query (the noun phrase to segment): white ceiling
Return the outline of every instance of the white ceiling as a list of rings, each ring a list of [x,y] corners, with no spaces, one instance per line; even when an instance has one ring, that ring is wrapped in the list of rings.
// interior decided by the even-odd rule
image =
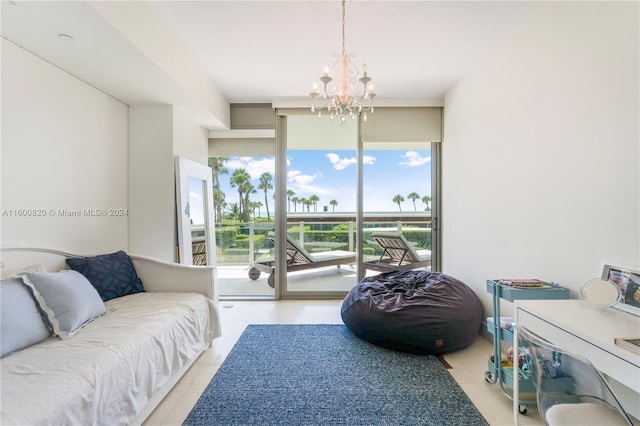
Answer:
[[[340,2],[336,0],[312,1],[149,1],[145,2],[23,1],[2,1],[2,37],[32,52],[126,104],[160,102],[189,107],[207,128],[223,128],[224,120],[206,117],[218,115],[203,92],[210,89],[198,89],[198,75],[208,79],[212,87],[217,87],[227,102],[264,102],[305,99],[323,67],[340,48]],[[510,35],[535,8],[537,2],[507,1],[377,1],[349,0],[346,11],[346,51],[357,53],[358,64],[366,62],[379,99],[423,99],[442,98],[450,87],[467,71],[497,51]],[[61,33],[72,35],[76,41],[65,41],[57,37]]]

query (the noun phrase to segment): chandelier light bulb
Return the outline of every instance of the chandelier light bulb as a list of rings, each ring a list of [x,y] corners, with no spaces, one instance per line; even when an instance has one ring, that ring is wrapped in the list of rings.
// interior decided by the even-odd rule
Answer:
[[[363,120],[367,121],[367,112],[373,113],[373,101],[374,97],[372,79],[368,76],[366,62],[362,67],[362,77],[358,78],[360,71],[355,61],[355,53],[347,54],[345,47],[345,0],[342,0],[342,44],[340,54],[335,54],[332,62],[324,67],[322,76],[320,78],[322,85],[321,93],[319,93],[317,83],[313,83],[313,89],[310,95],[312,99],[311,112],[317,112],[320,119],[323,110],[329,112],[332,121],[334,116],[338,117],[341,124],[345,124],[347,114],[354,121],[359,114],[363,112]],[[321,106],[318,102],[319,97],[323,98]]]

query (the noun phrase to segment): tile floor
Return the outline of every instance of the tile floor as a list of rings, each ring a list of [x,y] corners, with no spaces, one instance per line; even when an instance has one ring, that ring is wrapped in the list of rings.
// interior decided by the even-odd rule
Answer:
[[[144,426],[159,425],[181,425],[205,388],[247,325],[251,323],[258,324],[285,324],[342,323],[340,316],[341,300],[306,300],[298,301],[220,301],[219,305],[222,327],[222,336],[214,341],[213,346],[204,353],[145,422]],[[487,368],[487,358],[492,352],[492,344],[480,336],[473,345],[461,351],[445,355],[445,359],[453,368],[449,371],[486,419],[491,426],[513,425],[512,402],[502,394],[498,384],[490,384],[485,381],[484,374]],[[543,425],[534,405],[526,416],[519,415],[520,425]]]

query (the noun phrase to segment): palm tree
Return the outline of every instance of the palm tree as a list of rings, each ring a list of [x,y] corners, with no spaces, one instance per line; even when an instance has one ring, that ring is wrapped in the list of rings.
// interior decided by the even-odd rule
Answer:
[[[398,204],[399,210],[402,211],[400,203],[405,201],[404,197],[402,195],[398,194],[399,195],[394,196],[392,200],[394,203]]]
[[[261,216],[260,208],[262,207],[263,203],[259,201],[255,201],[257,202],[252,202],[250,203],[252,211],[253,211],[253,219],[255,223],[256,217],[255,210],[257,207],[258,211],[258,216]]]
[[[425,210],[429,211],[429,202],[431,201],[431,197],[427,195],[426,195],[421,198],[421,200],[424,204],[425,202],[426,207]]]
[[[314,205],[314,212],[317,212],[317,204],[320,199],[319,198],[317,195],[311,195],[309,199],[309,202]]]
[[[335,210],[335,206],[339,204],[338,203],[336,200],[332,199],[329,203],[332,207],[332,212],[336,211]]]
[[[420,196],[419,194],[415,192],[411,192],[411,193],[407,195],[407,198],[411,199],[413,203],[414,207],[414,211],[417,211],[416,204],[415,206],[415,201],[420,198]]]
[[[226,194],[218,188],[214,187],[213,190],[213,201],[215,205],[215,222],[222,222],[222,212],[223,208],[226,203],[225,202]]]
[[[287,194],[287,199],[288,205],[287,210],[290,211],[290,204],[292,200],[292,198],[295,194],[295,192],[289,189],[286,194]]]
[[[212,170],[212,177],[213,183],[212,181],[214,187],[219,187],[219,175],[224,174],[228,174],[228,169],[223,165],[229,159],[226,157],[208,157],[208,165]]]
[[[230,187],[238,189],[239,199],[238,205],[239,207],[239,215],[242,220],[243,217],[243,203],[244,199],[243,195],[245,186],[249,181],[249,175],[246,170],[242,168],[238,168],[232,173],[230,180]]]
[[[228,168],[224,167],[224,163],[228,160],[228,157],[208,157],[208,165],[212,170],[212,183],[214,195],[215,209],[215,222],[221,222],[222,218],[222,205],[224,202],[225,194],[220,191],[219,179],[219,175],[224,174],[228,174]],[[222,202],[216,202],[216,198],[222,199]],[[217,190],[219,194],[215,195]]]
[[[239,219],[240,217],[240,211],[238,203],[231,203],[233,204],[229,205],[230,211],[230,213],[232,220]]]
[[[299,198],[294,196],[294,197],[291,198],[291,200],[294,204],[294,212],[297,212],[297,203],[301,201],[300,200]]]
[[[249,198],[250,194],[256,194],[257,190],[251,182],[247,181],[244,185],[243,189],[244,195],[244,204],[243,209],[244,217],[244,221],[249,221],[249,213],[251,208],[250,205],[251,202]]]
[[[272,179],[272,175],[268,172],[264,172],[260,177],[260,183],[258,188],[263,190],[264,192],[266,211],[267,209],[267,215],[269,221],[270,219],[270,215],[267,197],[267,191],[271,189],[273,189],[273,185],[271,183]]]

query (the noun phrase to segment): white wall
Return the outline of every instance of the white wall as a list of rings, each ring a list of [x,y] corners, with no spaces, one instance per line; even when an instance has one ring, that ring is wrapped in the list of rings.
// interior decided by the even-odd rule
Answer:
[[[152,257],[170,262],[174,260],[176,243],[175,184],[173,169],[173,107],[169,105],[135,105],[130,107],[129,118],[129,205],[130,209],[129,232],[129,244],[131,253]]]
[[[208,130],[203,127],[194,121],[184,109],[179,107],[174,107],[173,126],[174,155],[179,155],[202,164],[207,165],[208,161]]]
[[[208,154],[208,132],[179,108],[168,105],[137,105],[130,108],[26,51],[2,39],[2,93],[1,186],[0,209],[2,213],[1,242],[2,246],[32,246],[54,248],[81,254],[103,253],[123,249],[130,252],[172,261],[175,257],[176,231],[174,155],[181,155],[206,165]],[[124,209],[126,214],[119,216],[90,216],[86,209],[97,210]],[[33,217],[15,216],[35,209],[43,212],[46,216]],[[62,216],[63,209],[74,216]]]
[[[1,174],[2,246],[33,246],[55,248],[76,253],[94,253],[127,249],[127,216],[89,216],[84,209],[127,209],[127,106],[119,102],[2,38],[2,87]],[[12,214],[31,211],[36,208],[47,215],[36,217],[17,217]],[[81,216],[63,216],[59,210],[68,210]]]
[[[208,156],[208,131],[188,117],[182,110],[171,105],[134,105],[130,107],[129,124],[129,203],[130,210],[129,231],[129,244],[131,253],[147,256],[171,262],[175,261],[177,241],[174,160],[176,154],[206,165]]]
[[[485,280],[489,278],[537,278],[558,282],[572,289],[573,298],[583,283],[601,274],[603,263],[638,267],[640,263],[639,86],[639,11],[637,2],[541,2],[534,13],[485,64],[471,71],[448,92],[445,101],[443,156],[443,270],[471,285],[482,299],[487,315],[491,314],[490,296],[486,293]]]

